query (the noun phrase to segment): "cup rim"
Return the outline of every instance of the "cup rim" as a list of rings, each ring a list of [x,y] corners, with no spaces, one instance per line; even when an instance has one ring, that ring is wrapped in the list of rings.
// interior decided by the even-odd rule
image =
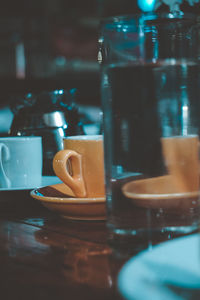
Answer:
[[[7,140],[12,141],[10,140],[17,141],[17,140],[24,141],[38,139],[40,139],[41,141],[42,137],[40,136],[4,136],[6,137],[0,136],[0,141],[4,141],[2,140],[6,141]]]
[[[75,135],[77,136],[72,136],[64,137],[63,140],[77,140],[81,141],[79,140],[83,141],[98,140],[103,140],[103,135]]]

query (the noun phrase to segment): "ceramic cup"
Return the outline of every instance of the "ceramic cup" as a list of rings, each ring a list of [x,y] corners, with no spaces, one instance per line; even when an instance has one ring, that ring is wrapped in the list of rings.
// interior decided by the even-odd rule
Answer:
[[[27,137],[20,137],[0,137],[0,188],[30,188],[39,186],[41,184],[42,174],[42,138],[33,136]]]
[[[161,142],[163,155],[165,162],[166,168],[173,179],[173,183],[176,188],[177,192],[182,193],[197,191],[199,190],[199,139],[198,135],[188,135],[184,136],[178,136],[161,138]]]
[[[54,156],[53,163],[53,168],[56,175],[68,186],[69,186],[74,193],[78,197],[86,197],[90,198],[97,197],[101,197],[105,195],[104,186],[104,166],[103,143],[103,137],[100,135],[85,135],[83,136],[71,136],[63,139],[64,149],[60,151]]]

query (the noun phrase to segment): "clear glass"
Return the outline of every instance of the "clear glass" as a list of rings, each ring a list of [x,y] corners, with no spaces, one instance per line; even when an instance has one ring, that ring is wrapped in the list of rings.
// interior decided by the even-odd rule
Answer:
[[[198,58],[198,36],[197,31],[198,25],[194,17],[182,15],[154,15],[116,17],[102,24],[100,57],[102,65],[102,102],[104,121],[104,143],[106,178],[107,215],[107,224],[110,234],[110,242],[114,244],[125,241],[133,242],[134,246],[139,250],[157,242],[193,232],[198,229],[199,215],[198,201],[199,193],[199,150],[200,110],[200,66]]]

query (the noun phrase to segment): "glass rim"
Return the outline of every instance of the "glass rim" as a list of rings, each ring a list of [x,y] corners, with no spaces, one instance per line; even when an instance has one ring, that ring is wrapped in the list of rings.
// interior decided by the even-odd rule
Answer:
[[[193,13],[182,13],[160,12],[149,12],[147,13],[143,13],[129,14],[112,16],[103,18],[100,23],[100,27],[109,30],[115,29],[121,25],[132,26],[147,26],[152,24],[148,23],[146,22],[163,20],[180,21],[185,23],[189,22],[196,23],[199,18],[199,16]],[[159,25],[159,22],[156,23]]]

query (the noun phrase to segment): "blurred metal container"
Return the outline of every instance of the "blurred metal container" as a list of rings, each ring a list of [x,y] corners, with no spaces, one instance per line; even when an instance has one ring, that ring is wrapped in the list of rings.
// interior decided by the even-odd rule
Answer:
[[[55,175],[52,166],[52,160],[55,153],[63,148],[63,137],[79,134],[84,134],[81,123],[77,105],[75,101],[76,89],[72,89],[70,90],[57,90],[50,92],[44,92],[38,95],[28,94],[22,99],[20,100],[11,108],[14,113],[13,121],[10,129],[9,134],[13,136],[42,136],[43,148],[43,175]]]

